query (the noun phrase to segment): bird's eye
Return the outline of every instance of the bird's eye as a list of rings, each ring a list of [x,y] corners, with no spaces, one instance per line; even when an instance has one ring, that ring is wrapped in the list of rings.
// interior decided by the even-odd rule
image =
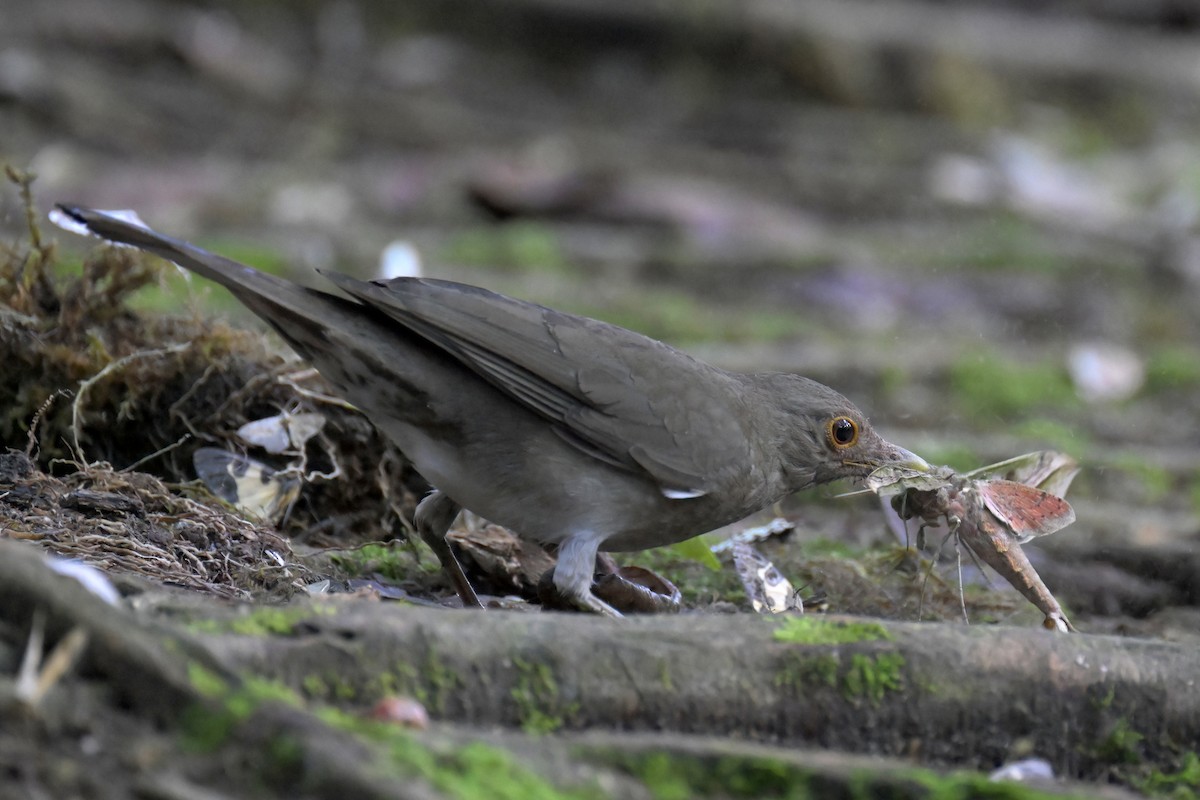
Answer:
[[[827,425],[827,436],[829,444],[836,450],[842,450],[853,446],[857,442],[859,435],[859,425],[847,416],[840,416],[831,420]]]

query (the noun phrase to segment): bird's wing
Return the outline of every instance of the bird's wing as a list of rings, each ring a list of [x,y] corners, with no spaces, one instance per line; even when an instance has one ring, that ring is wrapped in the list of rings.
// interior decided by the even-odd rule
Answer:
[[[401,278],[389,281],[365,282],[337,274],[326,275],[346,293],[375,307],[447,351],[511,397],[556,424],[556,432],[580,450],[616,466],[651,476],[668,497],[695,497],[714,491],[720,479],[748,461],[748,442],[742,428],[736,377],[696,360],[660,342],[622,328],[499,295],[480,288],[439,280]]]

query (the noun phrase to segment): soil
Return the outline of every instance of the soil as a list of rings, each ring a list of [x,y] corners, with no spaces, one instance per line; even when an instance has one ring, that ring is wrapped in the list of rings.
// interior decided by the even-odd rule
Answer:
[[[1197,19],[1176,3],[1046,4],[830,3],[675,6],[628,2],[192,3],[140,0],[9,1],[0,30],[0,156],[14,171],[0,198],[0,364],[0,674],[0,797],[430,796],[841,797],[1194,796],[1199,789],[1200,493],[1200,280]],[[430,553],[410,539],[412,507],[428,488],[397,449],[222,292],[184,281],[168,266],[60,233],[44,217],[54,201],[136,210],[155,228],[314,285],[321,267],[372,275],[419,258],[423,270],[635,328],[727,368],[800,371],[853,397],[887,439],[962,471],[1038,449],[1061,450],[1082,465],[1068,495],[1078,520],[1025,550],[1079,634],[1042,631],[1042,615],[1002,580],[963,560],[914,550],[871,495],[840,497],[853,486],[806,492],[702,543],[782,517],[781,531],[754,544],[806,601],[808,614],[755,614],[726,550],[712,568],[679,550],[620,555],[678,586],[683,610],[614,621],[539,610],[537,580],[551,560],[482,520],[463,519],[452,536],[492,609],[460,612]],[[277,415],[320,414],[321,430],[272,454],[238,436],[240,426]],[[110,604],[51,569],[44,552],[97,566],[116,588]],[[1022,787],[986,781],[994,768],[1042,758],[1056,777]],[[206,462],[202,447],[253,458]]]

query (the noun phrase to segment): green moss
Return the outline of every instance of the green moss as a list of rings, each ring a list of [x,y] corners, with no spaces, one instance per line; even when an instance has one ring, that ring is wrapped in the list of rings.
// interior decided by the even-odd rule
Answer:
[[[462,685],[459,675],[448,667],[434,651],[430,649],[421,674],[426,684],[429,688],[427,704],[432,711],[439,713],[445,711],[445,703],[448,698],[456,694]]]
[[[366,692],[374,697],[390,694],[402,694],[412,696],[432,711],[439,714],[445,711],[446,701],[457,694],[462,685],[462,678],[447,666],[434,651],[429,651],[422,663],[398,662],[391,671],[383,673],[373,680]]]
[[[340,673],[329,672],[323,675],[313,674],[306,675],[302,680],[301,686],[306,697],[319,700],[332,700],[351,701],[357,699],[361,692]]]
[[[1188,345],[1171,345],[1162,348],[1151,354],[1147,362],[1145,392],[1150,393],[1200,388],[1200,348]]]
[[[186,748],[200,752],[211,752],[226,743],[235,728],[263,703],[274,702],[298,707],[303,704],[294,691],[280,683],[250,676],[244,680],[239,687],[222,691],[209,697],[215,702],[195,705],[185,710],[182,716],[183,743]],[[188,670],[194,683],[198,679],[211,690],[217,690],[217,684],[203,676],[203,671]]]
[[[891,635],[883,625],[875,622],[853,622],[823,618],[811,615],[786,617],[773,633],[775,641],[812,645],[842,644],[866,641],[891,640]]]
[[[533,662],[514,657],[513,662],[517,668],[519,675],[516,685],[509,691],[516,703],[518,716],[523,730],[531,734],[545,734],[559,729],[565,724],[566,718],[577,714],[580,705],[576,702],[564,704],[561,700],[559,688],[549,665],[541,662]]]
[[[276,785],[290,783],[303,767],[305,757],[303,744],[293,736],[281,734],[269,741],[266,748],[266,754],[267,760],[264,766],[267,772],[275,776],[271,784]]]
[[[445,751],[436,750],[423,744],[406,731],[393,725],[357,717],[335,708],[324,706],[315,710],[315,716],[326,724],[382,747],[390,768],[403,778],[419,778],[427,781],[446,796],[466,800],[599,800],[606,795],[594,786],[567,788],[555,786],[519,763],[506,751],[479,743],[472,743]],[[302,708],[303,702],[291,689],[277,682],[248,677],[238,689],[224,691],[210,704],[189,709],[184,715],[185,744],[192,749],[209,752],[226,743],[235,729],[262,705],[274,702]],[[290,736],[274,738],[268,748],[266,769],[279,770],[303,762],[303,745]],[[201,667],[191,669],[193,681],[217,693],[224,684]]]
[[[781,668],[776,674],[774,681],[776,686],[790,688],[802,693],[818,685],[824,685],[832,688],[837,686],[840,662],[838,656],[831,654],[808,655],[797,652],[788,653]]]
[[[1038,441],[1040,446],[1047,447],[1079,455],[1089,447],[1091,442],[1084,431],[1061,421],[1039,417],[1035,417],[1018,423],[1011,429],[1016,436]]]
[[[790,688],[800,692],[808,691],[817,686],[838,687],[843,696],[852,701],[866,699],[877,706],[888,692],[903,690],[905,658],[899,652],[865,653],[851,653],[847,664],[837,651],[813,654],[810,650],[794,650],[784,654],[781,667],[774,678],[776,686]],[[822,633],[813,638],[804,633],[810,644],[843,644],[848,642],[832,637],[825,637]],[[830,640],[812,642],[812,638]]]
[[[189,680],[194,688],[202,695],[206,697],[221,697],[230,689],[228,683],[222,678],[205,667],[193,661],[188,663],[187,667]]]
[[[434,561],[419,566],[411,551],[401,544],[387,544],[371,543],[352,549],[340,551],[330,555],[331,562],[351,577],[379,575],[390,581],[400,581],[408,578],[415,567],[424,570],[435,572],[441,568]]]
[[[1097,757],[1108,764],[1129,765],[1141,763],[1141,743],[1145,736],[1134,730],[1128,719],[1120,718],[1116,723],[1111,731],[1097,746],[1096,753]]]
[[[1035,410],[1059,409],[1074,410],[1080,403],[1066,373],[1059,364],[1049,361],[1034,363],[1018,362],[985,352],[961,358],[950,367],[950,386],[955,401],[963,411],[979,418],[993,418],[999,420],[1010,420],[1028,416]]]
[[[460,232],[445,241],[435,260],[463,265],[505,270],[565,274],[573,274],[578,270],[566,255],[554,228],[543,223],[530,221],[514,221],[502,225],[471,228]]]
[[[1093,706],[1099,710],[1105,710],[1112,707],[1116,699],[1116,685],[1111,685],[1103,696],[1097,697],[1093,699]]]
[[[831,796],[851,798],[901,797],[931,800],[1057,800],[1070,796],[1081,800],[1087,795],[1069,795],[1060,790],[1050,793],[1011,781],[993,782],[986,774],[977,772],[956,772],[941,774],[925,768],[902,770],[864,768],[851,773],[844,781],[833,775],[815,773],[805,767],[776,759],[748,756],[697,756],[688,754],[609,752],[591,752],[587,756],[608,763],[640,780],[657,800],[682,800],[695,797],[760,798],[767,800],[801,800]]]
[[[423,779],[447,796],[464,800],[599,800],[607,795],[596,786],[558,787],[519,763],[506,751],[481,743],[474,743],[448,750],[435,749],[421,742],[408,732],[391,725],[362,719],[333,708],[322,708],[316,713],[326,724],[382,746],[392,768],[402,775]]]
[[[774,759],[736,756],[702,757],[679,754],[654,753],[644,754],[622,752],[603,754],[600,758],[640,780],[657,800],[684,800],[695,797],[717,797],[804,800],[813,796],[808,789],[809,773],[806,769]]]
[[[187,627],[192,631],[202,633],[233,633],[241,635],[256,636],[290,635],[294,632],[296,625],[318,615],[334,613],[333,609],[315,604],[299,604],[287,606],[267,606],[257,607],[240,616],[226,620],[201,619],[188,622]]]
[[[1179,770],[1173,773],[1167,773],[1155,770],[1145,777],[1135,781],[1134,786],[1141,792],[1156,797],[1165,797],[1174,800],[1196,800],[1200,795],[1200,759],[1195,752],[1187,752],[1182,757]]]
[[[842,679],[843,694],[849,699],[865,698],[877,706],[888,692],[898,691],[903,688],[903,670],[905,660],[902,654],[893,652],[873,656],[857,653],[851,656],[850,665]]]
[[[325,699],[329,697],[331,693],[330,687],[322,677],[314,674],[303,677],[301,685],[306,696],[318,699]]]
[[[396,693],[410,695],[425,705],[429,705],[429,693],[420,677],[420,673],[416,666],[407,662],[398,662],[391,673],[385,673],[379,677],[380,687],[389,683],[394,685]]]

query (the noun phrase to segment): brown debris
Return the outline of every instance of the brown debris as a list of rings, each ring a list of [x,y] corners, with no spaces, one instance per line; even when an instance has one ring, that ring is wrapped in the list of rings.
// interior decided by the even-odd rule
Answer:
[[[486,577],[488,587],[503,593],[515,593],[527,598],[536,598],[539,580],[555,566],[555,559],[535,543],[523,540],[507,529],[493,524],[456,526],[446,537],[463,555],[468,565]]]
[[[0,455],[0,536],[38,542],[59,555],[77,558],[110,572],[121,572],[223,596],[245,598],[266,593],[289,595],[301,590],[309,570],[293,561],[289,542],[275,532],[258,527],[227,510],[207,505],[171,491],[158,478],[142,473],[119,473],[106,464],[88,465],[61,479],[43,472],[23,453],[11,451]]]

